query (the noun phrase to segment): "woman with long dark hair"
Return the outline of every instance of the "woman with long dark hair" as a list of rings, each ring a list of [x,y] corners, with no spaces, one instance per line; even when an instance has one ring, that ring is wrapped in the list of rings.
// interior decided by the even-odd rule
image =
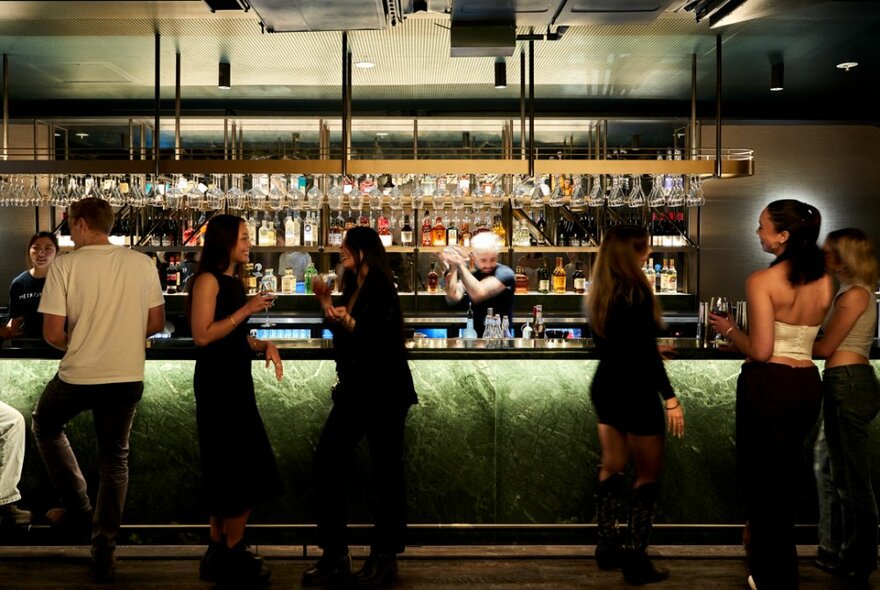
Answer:
[[[602,453],[597,498],[598,541],[596,551],[597,564],[602,569],[621,568],[626,582],[633,584],[660,582],[669,576],[668,570],[654,567],[647,554],[664,455],[666,429],[679,438],[684,434],[684,412],[669,382],[656,341],[661,320],[659,305],[641,268],[650,254],[648,232],[642,227],[623,225],[610,228],[603,238],[593,270],[587,303],[591,326],[600,361],[591,386],[591,397],[598,419],[598,433]],[[631,454],[634,459],[636,476],[630,493],[624,473]],[[618,518],[627,520],[628,534],[624,540],[618,536]]]
[[[794,486],[799,478],[804,441],[817,423],[822,397],[822,386],[817,367],[812,362],[813,343],[833,298],[833,283],[825,268],[823,255],[817,243],[822,217],[815,207],[796,200],[788,199],[771,202],[760,214],[757,234],[763,250],[776,256],[771,265],[750,275],[746,283],[750,332],[741,332],[730,318],[710,314],[710,322],[717,333],[723,334],[747,357],[737,382],[736,404],[737,463],[745,505],[747,524],[744,536],[750,568],[749,585],[762,590],[790,590],[798,587],[798,567],[794,533]]]
[[[303,574],[302,585],[313,586],[344,582],[356,587],[373,587],[394,582],[398,573],[397,555],[405,550],[406,504],[403,457],[404,429],[409,407],[417,401],[405,350],[402,312],[391,272],[378,234],[372,228],[356,227],[348,230],[339,254],[344,269],[341,305],[334,305],[327,285],[320,279],[313,282],[314,291],[322,306],[333,336],[337,381],[332,392],[333,405],[322,432],[315,456],[315,491],[318,501],[318,532],[323,554],[316,564]],[[375,524],[370,554],[362,568],[353,575],[346,535],[346,477],[352,449],[365,435],[369,444],[374,480],[378,489]],[[380,381],[367,382],[381,365],[383,370]]]
[[[828,233],[823,248],[827,268],[840,282],[823,335],[813,346],[814,355],[826,358],[823,376],[823,404],[824,432],[832,484],[828,494],[836,497],[824,498],[820,489],[820,502],[839,511],[820,524],[820,538],[827,546],[820,548],[817,565],[828,572],[849,576],[854,587],[867,588],[870,575],[877,567],[878,539],[878,511],[871,480],[870,451],[870,425],[880,410],[880,384],[869,360],[877,324],[877,308],[874,294],[880,271],[873,243],[862,230],[846,228]]]
[[[281,494],[281,484],[273,452],[256,404],[251,368],[254,353],[264,353],[267,367],[273,362],[277,379],[282,379],[283,370],[278,351],[273,343],[250,337],[247,325],[248,316],[271,308],[273,297],[265,293],[248,298],[241,280],[241,269],[248,260],[250,247],[247,228],[243,219],[229,215],[217,215],[208,222],[201,259],[190,284],[187,307],[194,342],[197,347],[194,386],[202,470],[210,518],[210,545],[200,565],[200,576],[207,581],[216,581],[236,587],[261,587],[267,583],[270,573],[256,556],[247,549],[244,540],[245,527],[252,508],[260,501]]]

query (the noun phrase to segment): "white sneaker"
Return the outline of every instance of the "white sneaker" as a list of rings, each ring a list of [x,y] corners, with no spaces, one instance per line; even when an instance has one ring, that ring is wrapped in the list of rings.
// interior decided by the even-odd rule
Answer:
[[[747,581],[748,585],[751,590],[757,590],[757,587],[752,575],[748,575]]]

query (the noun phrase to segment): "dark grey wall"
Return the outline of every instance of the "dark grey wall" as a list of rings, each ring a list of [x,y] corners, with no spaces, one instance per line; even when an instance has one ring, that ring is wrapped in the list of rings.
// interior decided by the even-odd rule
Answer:
[[[749,273],[770,263],[773,258],[761,250],[755,232],[759,215],[765,204],[777,199],[796,198],[816,206],[823,216],[822,235],[832,230],[850,226],[860,227],[871,235],[875,242],[880,242],[880,128],[865,126],[799,125],[724,125],[723,130],[723,147],[754,149],[755,175],[747,178],[714,180],[704,184],[707,203],[702,212],[701,298],[705,300],[714,295],[725,295],[734,299],[745,299],[744,282]],[[702,147],[714,146],[714,127],[703,127]]]

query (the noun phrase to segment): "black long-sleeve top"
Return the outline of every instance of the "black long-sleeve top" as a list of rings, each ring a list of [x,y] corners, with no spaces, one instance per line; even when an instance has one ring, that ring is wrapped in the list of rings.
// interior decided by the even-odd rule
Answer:
[[[626,389],[634,393],[660,394],[665,400],[675,396],[657,347],[658,326],[653,313],[653,302],[649,293],[643,293],[637,289],[633,296],[632,302],[628,302],[622,297],[617,298],[608,311],[605,323],[604,336],[593,334],[600,362],[594,381],[594,387],[613,389],[618,391]]]
[[[408,405],[418,402],[407,360],[402,315],[399,299],[394,284],[377,271],[367,273],[350,314],[355,321],[355,328],[350,332],[338,323],[327,322],[334,339],[334,355],[338,377],[343,395],[363,395],[374,401],[396,401]],[[353,294],[352,289],[346,289],[341,304],[346,306]]]

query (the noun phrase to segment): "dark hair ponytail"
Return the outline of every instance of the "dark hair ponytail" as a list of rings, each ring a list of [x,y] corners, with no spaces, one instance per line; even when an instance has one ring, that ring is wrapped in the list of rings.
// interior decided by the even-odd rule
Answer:
[[[776,232],[788,231],[789,235],[782,253],[772,262],[771,266],[787,260],[790,264],[789,280],[792,285],[803,285],[819,279],[825,274],[824,256],[817,243],[821,224],[821,214],[814,206],[792,199],[785,199],[772,202],[765,207]]]

